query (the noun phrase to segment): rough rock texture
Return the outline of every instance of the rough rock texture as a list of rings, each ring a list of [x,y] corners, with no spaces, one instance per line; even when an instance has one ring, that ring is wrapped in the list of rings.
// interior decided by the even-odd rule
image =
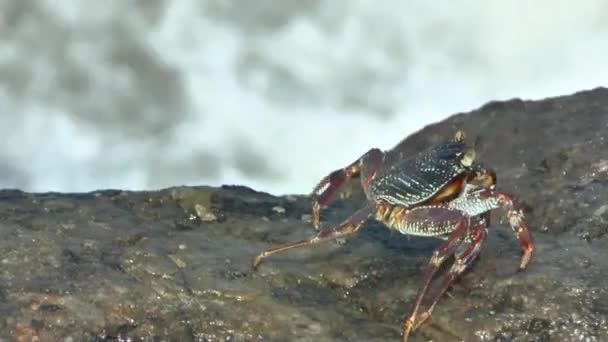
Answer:
[[[421,270],[440,241],[399,235],[371,220],[359,234],[348,239],[272,256],[254,273],[250,267],[251,256],[267,246],[302,238],[315,233],[310,223],[310,199],[305,196],[276,197],[236,185],[219,188],[179,187],[153,192],[102,191],[82,194],[33,194],[10,190],[0,191],[0,336],[1,340],[78,341],[112,341],[125,338],[176,341],[399,341],[401,324],[421,277]],[[471,113],[459,114],[406,138],[403,153],[411,153],[447,137],[462,127],[475,142],[479,159],[497,170],[500,187],[516,195],[527,216],[538,248],[528,271],[516,273],[521,251],[507,224],[500,221],[500,211],[495,212],[491,232],[480,259],[438,304],[432,320],[413,333],[413,341],[608,341],[608,140],[608,90],[603,88],[536,102],[516,100],[490,103]],[[323,216],[335,223],[361,205],[361,194],[351,185]]]

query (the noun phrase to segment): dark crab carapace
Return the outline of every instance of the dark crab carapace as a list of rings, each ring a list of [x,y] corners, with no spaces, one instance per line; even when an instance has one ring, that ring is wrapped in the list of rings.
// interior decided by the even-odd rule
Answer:
[[[534,245],[522,212],[516,209],[511,195],[496,189],[496,179],[495,172],[476,163],[474,150],[465,144],[463,131],[458,131],[452,140],[431,147],[409,158],[399,158],[399,145],[393,149],[385,152],[378,149],[372,149],[348,166],[331,173],[320,182],[313,192],[313,224],[320,231],[311,238],[274,247],[264,250],[253,259],[253,268],[257,268],[262,260],[270,255],[297,247],[307,246],[357,232],[367,219],[374,218],[387,226],[404,234],[439,237],[445,241],[434,251],[424,274],[422,282],[403,327],[403,341],[407,341],[409,334],[429,318],[436,303],[457,278],[478,256],[487,233],[488,213],[493,209],[502,208],[524,252],[519,267],[525,270],[533,253]],[[368,200],[366,205],[335,227],[320,229],[320,210],[329,203],[332,197],[346,180],[355,177],[360,177],[362,186]],[[453,255],[455,260],[444,277],[439,278],[437,287],[426,297],[435,273],[446,259]]]

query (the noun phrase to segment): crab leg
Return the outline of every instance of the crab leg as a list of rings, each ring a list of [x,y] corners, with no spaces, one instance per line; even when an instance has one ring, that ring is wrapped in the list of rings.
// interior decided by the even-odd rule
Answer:
[[[457,255],[451,268],[441,280],[437,291],[430,296],[430,303],[427,309],[417,315],[412,330],[416,329],[430,317],[433,309],[442,296],[455,281],[459,275],[463,272],[473,263],[480,253],[482,245],[486,238],[487,234],[481,222],[476,227],[471,230],[470,238],[471,240],[466,249]]]
[[[327,206],[335,194],[339,189],[349,178],[353,178],[359,176],[359,162],[358,160],[344,168],[336,170],[332,172],[321,180],[315,187],[312,193],[313,197],[312,212],[312,222],[315,228],[318,230],[320,226],[320,213],[321,209]]]
[[[315,187],[312,192],[313,199],[312,210],[312,221],[315,228],[319,231],[320,225],[320,210],[328,205],[333,197],[339,189],[348,179],[358,177],[361,172],[361,165],[365,160],[370,158],[374,160],[383,153],[378,149],[371,149],[351,164],[341,169],[335,170],[321,180]]]
[[[434,275],[446,258],[453,254],[469,231],[470,225],[470,218],[462,216],[455,222],[455,228],[450,234],[447,239],[433,254],[424,274],[422,283],[420,287],[409,316],[406,319],[404,323],[404,342],[406,341],[413,327],[419,324],[416,320],[419,308]]]
[[[519,270],[524,270],[530,261],[534,250],[534,243],[526,222],[523,212],[520,210],[515,210],[512,196],[504,192],[498,191],[492,189],[488,189],[479,194],[483,196],[496,199],[501,207],[505,210],[506,214],[514,234],[517,238],[520,244],[523,254],[520,264]]]
[[[294,248],[307,246],[316,244],[350,234],[354,233],[360,229],[363,224],[375,211],[375,207],[373,204],[369,204],[364,207],[342,222],[339,226],[334,229],[329,229],[321,231],[311,238],[269,248],[256,255],[253,260],[252,265],[255,270],[263,259],[271,255]]]

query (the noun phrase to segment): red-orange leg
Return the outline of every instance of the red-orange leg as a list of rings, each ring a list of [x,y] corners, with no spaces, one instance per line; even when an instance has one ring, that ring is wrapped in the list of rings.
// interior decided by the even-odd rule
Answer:
[[[480,193],[481,196],[496,198],[503,210],[504,210],[514,234],[517,238],[523,252],[519,268],[519,270],[523,270],[526,268],[530,261],[534,251],[534,242],[529,230],[525,217],[522,210],[516,210],[512,196],[504,192],[491,189],[488,189]]]
[[[361,227],[365,221],[375,213],[375,206],[371,203],[359,210],[352,215],[335,228],[323,230],[319,232],[313,237],[306,239],[269,248],[259,253],[253,260],[252,264],[254,271],[258,267],[262,260],[271,255],[295,248],[313,245],[326,241],[357,232]]]
[[[403,342],[407,341],[410,333],[414,327],[418,325],[416,319],[418,315],[418,311],[434,275],[446,259],[453,254],[470,231],[470,218],[462,216],[455,222],[455,228],[450,234],[445,242],[441,244],[439,248],[434,252],[424,274],[422,282],[414,302],[410,313],[404,323]]]
[[[470,231],[469,237],[470,241],[466,244],[466,248],[460,253],[456,253],[455,261],[449,271],[440,279],[438,279],[438,289],[431,294],[426,308],[413,319],[414,323],[412,329],[413,330],[417,329],[422,324],[430,317],[433,309],[439,300],[443,295],[463,272],[471,265],[480,254],[482,245],[486,238],[487,234],[483,222],[479,221],[477,223]]]
[[[318,230],[320,226],[320,212],[322,208],[328,205],[332,198],[339,189],[346,181],[347,179],[357,177],[359,173],[359,167],[358,162],[341,169],[334,171],[327,176],[323,178],[313,190],[312,219],[313,226]]]
[[[317,231],[320,227],[320,212],[322,208],[326,207],[340,188],[348,179],[360,176],[362,169],[365,177],[370,178],[369,168],[373,169],[373,173],[380,166],[383,152],[375,148],[370,150],[351,164],[341,169],[335,170],[321,180],[316,186],[312,192],[313,199],[312,210],[312,222]]]

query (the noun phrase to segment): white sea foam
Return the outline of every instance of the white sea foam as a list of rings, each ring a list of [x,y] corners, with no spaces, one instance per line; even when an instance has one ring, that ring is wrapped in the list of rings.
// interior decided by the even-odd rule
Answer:
[[[608,68],[603,68],[608,50],[608,22],[602,19],[608,8],[604,1],[559,2],[544,0],[531,3],[467,1],[463,2],[387,1],[381,2],[323,0],[311,9],[293,10],[283,26],[269,28],[261,21],[257,31],[209,10],[211,2],[221,7],[222,2],[188,0],[159,2],[164,8],[137,2],[109,1],[102,5],[76,0],[39,2],[37,10],[44,15],[20,18],[18,31],[0,44],[0,64],[28,66],[29,78],[19,93],[13,89],[20,83],[0,79],[1,100],[0,186],[36,191],[85,191],[103,188],[149,189],[184,184],[243,184],[278,194],[308,192],[324,174],[353,160],[371,147],[389,148],[415,130],[457,112],[472,110],[489,101],[516,97],[535,99],[608,85]],[[136,69],[147,61],[120,64],[111,59],[122,39],[127,49],[136,44],[135,57],[138,52],[177,73],[181,92],[160,99],[171,87],[156,94],[146,69]],[[75,65],[88,86],[72,89],[57,81]],[[151,80],[164,83],[165,73]],[[165,104],[177,97],[180,105]],[[4,16],[1,27],[10,19]]]

